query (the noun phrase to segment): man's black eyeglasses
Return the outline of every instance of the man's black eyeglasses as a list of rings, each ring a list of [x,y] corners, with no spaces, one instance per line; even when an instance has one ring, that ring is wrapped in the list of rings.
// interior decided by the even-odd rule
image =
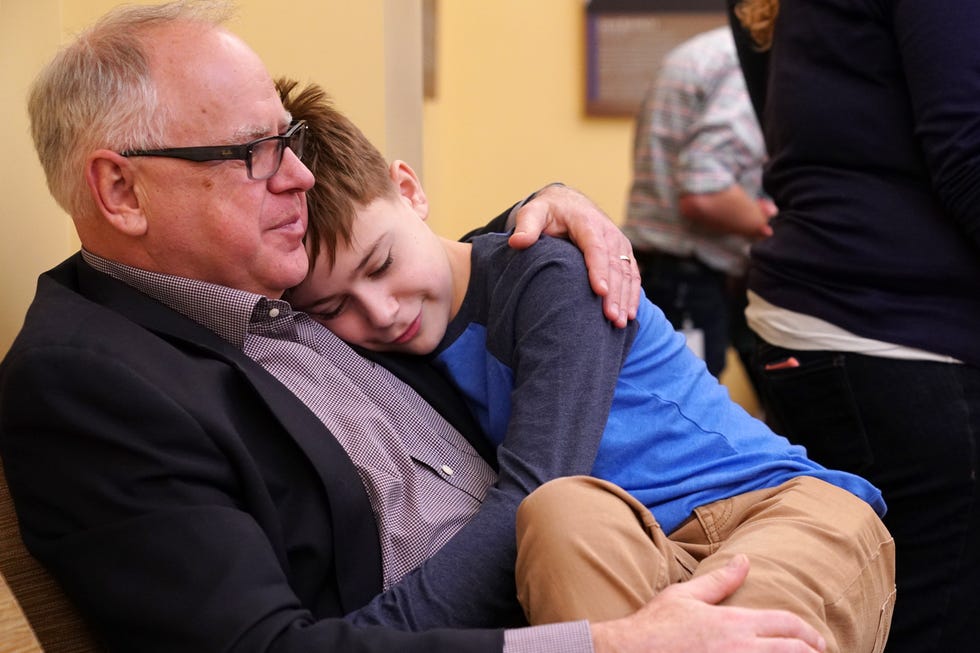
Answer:
[[[306,136],[306,120],[292,122],[284,134],[262,138],[240,145],[185,147],[142,150],[128,150],[119,153],[125,157],[148,156],[175,158],[199,162],[222,160],[244,160],[249,178],[255,180],[264,180],[272,177],[279,170],[286,147],[289,147],[298,158],[302,159]]]

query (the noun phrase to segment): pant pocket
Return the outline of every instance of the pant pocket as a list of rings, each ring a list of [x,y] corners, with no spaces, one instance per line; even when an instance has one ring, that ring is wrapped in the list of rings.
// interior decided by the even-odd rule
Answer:
[[[810,458],[827,467],[859,473],[873,463],[873,456],[855,399],[848,380],[845,354],[834,352],[807,352],[788,350],[761,343],[756,353],[754,366],[759,377],[767,419],[774,430],[795,443],[805,447]]]

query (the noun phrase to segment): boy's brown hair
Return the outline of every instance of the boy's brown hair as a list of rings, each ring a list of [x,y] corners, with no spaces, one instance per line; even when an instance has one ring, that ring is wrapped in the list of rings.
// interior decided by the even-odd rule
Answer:
[[[356,209],[367,205],[376,199],[396,193],[388,172],[388,165],[384,157],[351,121],[335,109],[326,91],[314,82],[299,90],[297,80],[278,78],[275,83],[284,106],[294,120],[307,120],[307,133],[303,161],[314,175],[315,184],[307,193],[309,221],[306,237],[312,271],[321,247],[325,247],[331,269],[338,245],[349,244]]]

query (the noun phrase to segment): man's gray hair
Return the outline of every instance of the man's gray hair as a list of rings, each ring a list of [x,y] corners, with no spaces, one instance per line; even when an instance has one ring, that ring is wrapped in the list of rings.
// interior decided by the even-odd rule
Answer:
[[[231,17],[233,8],[228,0],[183,0],[157,5],[123,6],[110,11],[61,50],[36,78],[29,93],[28,106],[32,136],[52,196],[70,215],[81,215],[90,201],[84,176],[84,159],[94,150],[104,148],[113,150],[154,148],[168,145],[162,141],[169,117],[159,105],[145,49],[145,40],[149,30],[179,22],[195,23],[205,28],[219,27]]]

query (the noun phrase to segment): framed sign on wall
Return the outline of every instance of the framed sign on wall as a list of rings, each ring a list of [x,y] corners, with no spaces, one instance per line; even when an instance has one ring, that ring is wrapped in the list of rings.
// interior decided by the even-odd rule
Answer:
[[[589,0],[586,5],[586,114],[594,116],[634,116],[656,74],[664,55],[672,48],[696,34],[728,23],[723,4],[720,0]]]

